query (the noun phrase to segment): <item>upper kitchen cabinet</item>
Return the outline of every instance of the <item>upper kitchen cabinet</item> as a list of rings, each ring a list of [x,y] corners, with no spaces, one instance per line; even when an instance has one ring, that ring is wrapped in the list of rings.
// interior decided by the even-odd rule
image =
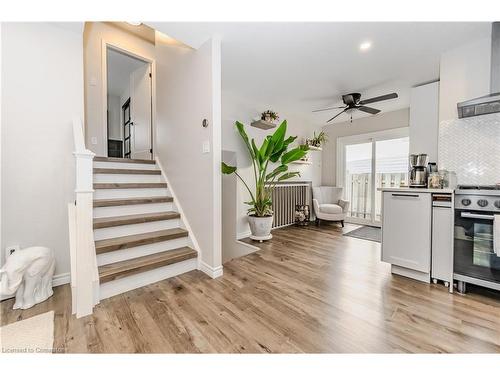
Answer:
[[[439,118],[439,81],[412,88],[411,92],[410,107],[410,122],[409,126],[410,144],[410,154],[414,154],[427,153],[429,162],[437,162],[438,154]]]

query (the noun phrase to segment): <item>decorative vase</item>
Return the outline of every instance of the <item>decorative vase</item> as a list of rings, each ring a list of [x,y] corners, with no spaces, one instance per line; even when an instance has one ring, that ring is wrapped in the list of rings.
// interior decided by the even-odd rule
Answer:
[[[273,220],[273,216],[258,217],[258,216],[249,215],[248,220],[250,228],[252,235],[249,237],[253,240],[256,240],[260,242],[271,239],[272,237],[271,231]]]

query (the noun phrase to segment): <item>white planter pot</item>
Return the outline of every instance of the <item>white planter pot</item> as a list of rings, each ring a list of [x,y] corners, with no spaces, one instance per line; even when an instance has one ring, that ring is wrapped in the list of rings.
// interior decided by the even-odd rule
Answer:
[[[252,235],[250,237],[251,239],[261,241],[268,240],[272,238],[271,230],[273,221],[273,216],[263,217],[252,216],[248,216],[248,219]]]

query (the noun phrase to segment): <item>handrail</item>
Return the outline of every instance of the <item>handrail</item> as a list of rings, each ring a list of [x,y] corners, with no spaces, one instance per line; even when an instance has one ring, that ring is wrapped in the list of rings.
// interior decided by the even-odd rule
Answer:
[[[73,312],[78,318],[91,314],[94,306],[99,302],[98,292],[99,284],[96,255],[94,246],[93,227],[93,159],[95,154],[85,147],[82,123],[76,116],[73,120],[74,153],[76,164],[76,183],[75,192],[76,196],[74,213],[69,215],[70,221],[70,233],[73,237],[71,243],[72,271],[76,274],[71,276],[73,298]]]
[[[85,147],[82,124],[80,118],[76,117],[74,118],[73,119],[73,136],[74,142],[75,152],[82,152],[88,151]]]

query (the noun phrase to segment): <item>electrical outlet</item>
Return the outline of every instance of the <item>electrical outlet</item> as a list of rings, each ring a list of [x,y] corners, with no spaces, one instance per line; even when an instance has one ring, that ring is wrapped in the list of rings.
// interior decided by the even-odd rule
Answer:
[[[6,259],[15,252],[16,252],[20,250],[20,246],[18,245],[13,245],[11,246],[7,246],[4,251],[5,251],[5,259]]]
[[[91,137],[91,144],[93,145],[97,145],[98,141],[97,142],[97,137]]]

